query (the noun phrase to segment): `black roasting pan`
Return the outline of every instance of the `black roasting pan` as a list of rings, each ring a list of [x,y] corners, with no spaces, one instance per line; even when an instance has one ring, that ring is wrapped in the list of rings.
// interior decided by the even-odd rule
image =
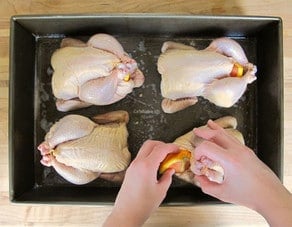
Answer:
[[[98,33],[107,33],[116,37],[122,44],[127,52],[136,59],[146,78],[144,85],[116,104],[101,107],[95,106],[70,112],[90,117],[96,114],[119,109],[127,110],[130,114],[129,131],[129,148],[134,158],[141,144],[149,138],[169,142],[197,126],[205,124],[209,118],[215,119],[227,115],[237,117],[239,130],[243,133],[247,145],[253,149],[261,160],[267,164],[282,181],[283,137],[283,76],[282,21],[279,17],[235,16],[201,16],[138,14],[118,14],[116,15],[42,15],[12,16],[11,21],[10,53],[9,141],[10,195],[11,202],[28,203],[113,204],[120,186],[98,179],[86,185],[78,186],[66,182],[51,168],[43,167],[40,163],[40,155],[37,151],[37,147],[53,122],[69,113],[57,112],[51,90],[51,77],[50,58],[54,50],[58,48],[62,38],[67,37],[79,38],[85,41],[92,35]],[[164,114],[161,108],[160,79],[156,65],[162,43],[167,40],[173,40],[196,46],[200,50],[208,45],[213,38],[226,36],[236,39],[243,47],[249,60],[258,66],[257,81],[249,85],[246,92],[236,105],[230,108],[220,108],[202,99],[194,106],[174,114]],[[176,179],[175,178],[163,204],[170,205],[212,204],[220,201],[203,193],[199,188]]]

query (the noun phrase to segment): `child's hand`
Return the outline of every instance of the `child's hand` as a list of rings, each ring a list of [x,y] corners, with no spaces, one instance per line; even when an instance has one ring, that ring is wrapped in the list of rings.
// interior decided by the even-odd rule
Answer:
[[[273,172],[257,157],[252,150],[242,144],[230,135],[225,132],[224,129],[212,121],[208,121],[208,127],[195,129],[194,133],[198,136],[206,140],[199,145],[195,150],[195,160],[199,160],[204,156],[219,164],[224,168],[224,181],[220,184],[209,181],[205,176],[195,176],[200,183],[202,190],[206,193],[224,201],[246,206],[255,210],[262,214],[268,220],[270,224],[275,223],[281,219],[281,215],[291,220],[290,215],[285,216],[285,212],[292,208],[292,196],[285,188]],[[283,224],[286,220],[282,218]]]
[[[162,175],[160,179],[157,179],[157,174],[160,163],[164,160],[167,154],[178,151],[178,147],[173,144],[166,144],[162,142],[154,141],[146,141],[141,148],[135,159],[130,165],[126,172],[125,178],[117,198],[112,212],[105,224],[105,226],[139,226],[143,224],[151,214],[151,213],[157,209],[165,197],[168,189],[172,181],[172,176],[174,173],[173,169],[168,170]]]

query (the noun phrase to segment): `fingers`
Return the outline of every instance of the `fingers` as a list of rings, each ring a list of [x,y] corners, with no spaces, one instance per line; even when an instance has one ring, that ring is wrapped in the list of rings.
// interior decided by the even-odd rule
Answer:
[[[160,144],[154,147],[152,152],[150,153],[148,157],[150,162],[151,163],[158,168],[158,167],[163,160],[164,160],[167,155],[167,154],[171,153],[178,152],[179,149],[177,145],[173,144]]]
[[[211,181],[205,176],[199,175],[201,176],[197,175],[196,174],[195,179],[198,181],[201,188],[203,192],[209,195],[217,197],[218,193],[222,187],[222,185]]]
[[[206,140],[210,140],[211,139],[215,136],[216,132],[215,130],[211,130],[210,128],[205,127],[201,127],[199,128],[195,128],[193,131],[197,136],[202,138]]]
[[[207,123],[207,126],[209,127],[204,127],[196,128],[194,129],[194,133],[198,136],[204,139],[209,140],[213,139],[218,134],[224,133],[224,129],[213,121],[211,120],[210,119]]]
[[[158,141],[147,140],[142,146],[136,157],[135,161],[144,161],[148,163],[147,165],[150,169],[154,171],[155,169],[155,174],[158,169],[161,162],[166,158],[167,154],[171,153],[176,152],[179,150],[178,146],[174,144],[166,144],[162,142]]]
[[[209,128],[213,129],[214,130],[219,130],[223,129],[223,128],[212,120],[208,120],[207,124]]]
[[[237,139],[233,138],[234,137],[228,134],[227,134],[223,128],[211,120],[209,120],[207,125],[209,126],[207,127],[195,128],[194,131],[195,135],[204,139],[212,141],[223,148],[227,149],[233,146],[236,141],[236,144],[239,144],[238,143]]]
[[[172,177],[175,172],[175,170],[173,169],[169,169],[167,170],[166,170],[164,174],[163,174],[159,180],[159,184],[161,185],[163,189],[161,190],[167,191],[168,187],[169,188],[172,181]]]
[[[164,143],[160,141],[148,140],[142,145],[142,146],[139,151],[136,157],[136,159],[145,158],[151,153],[155,146],[159,145],[164,144]]]
[[[222,137],[224,136],[230,143],[228,144],[234,143],[238,144],[242,144],[239,139],[238,139],[233,135],[229,133],[227,132],[229,131],[223,130],[225,129],[220,126],[220,125],[215,122],[211,120],[210,119],[207,123],[208,127],[214,130],[219,130],[219,132],[221,131],[222,133],[219,133],[223,136]],[[231,129],[233,129],[232,127]]]
[[[207,141],[202,142],[199,146],[195,148],[195,160],[199,160],[203,157],[205,157],[205,156],[214,161],[216,161],[220,163],[224,162],[224,158],[225,154],[226,153],[224,149],[218,145],[212,142],[205,140]]]

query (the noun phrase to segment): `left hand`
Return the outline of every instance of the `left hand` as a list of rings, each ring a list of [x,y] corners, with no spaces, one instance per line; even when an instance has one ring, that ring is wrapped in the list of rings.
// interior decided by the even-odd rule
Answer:
[[[166,144],[162,142],[148,140],[143,145],[135,158],[127,169],[123,183],[116,199],[113,211],[104,224],[104,226],[141,226],[148,218],[159,206],[165,197],[168,189],[172,181],[172,175],[176,172],[172,169],[167,170],[161,177],[160,179],[157,179],[157,172],[161,162],[163,161],[168,154],[178,151],[178,147],[173,144]]]

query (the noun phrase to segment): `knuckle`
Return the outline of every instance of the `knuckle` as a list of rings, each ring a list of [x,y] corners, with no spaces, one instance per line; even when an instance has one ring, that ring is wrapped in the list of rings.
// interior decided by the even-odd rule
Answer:
[[[143,171],[148,169],[149,167],[148,168],[148,163],[145,161],[140,161],[138,162],[138,161],[133,164],[138,171]]]
[[[147,147],[155,145],[156,146],[158,146],[161,142],[160,141],[148,139],[149,140],[147,140],[143,143],[143,147]]]
[[[220,129],[216,129],[215,128],[213,137],[217,137],[221,135],[226,135],[226,130],[223,128],[218,128]]]
[[[203,140],[201,144],[195,149],[199,150],[202,149],[202,151],[206,149],[210,146],[211,142],[208,140]]]
[[[154,140],[146,140],[143,144],[143,146],[147,145],[146,146],[154,142],[152,141]]]

